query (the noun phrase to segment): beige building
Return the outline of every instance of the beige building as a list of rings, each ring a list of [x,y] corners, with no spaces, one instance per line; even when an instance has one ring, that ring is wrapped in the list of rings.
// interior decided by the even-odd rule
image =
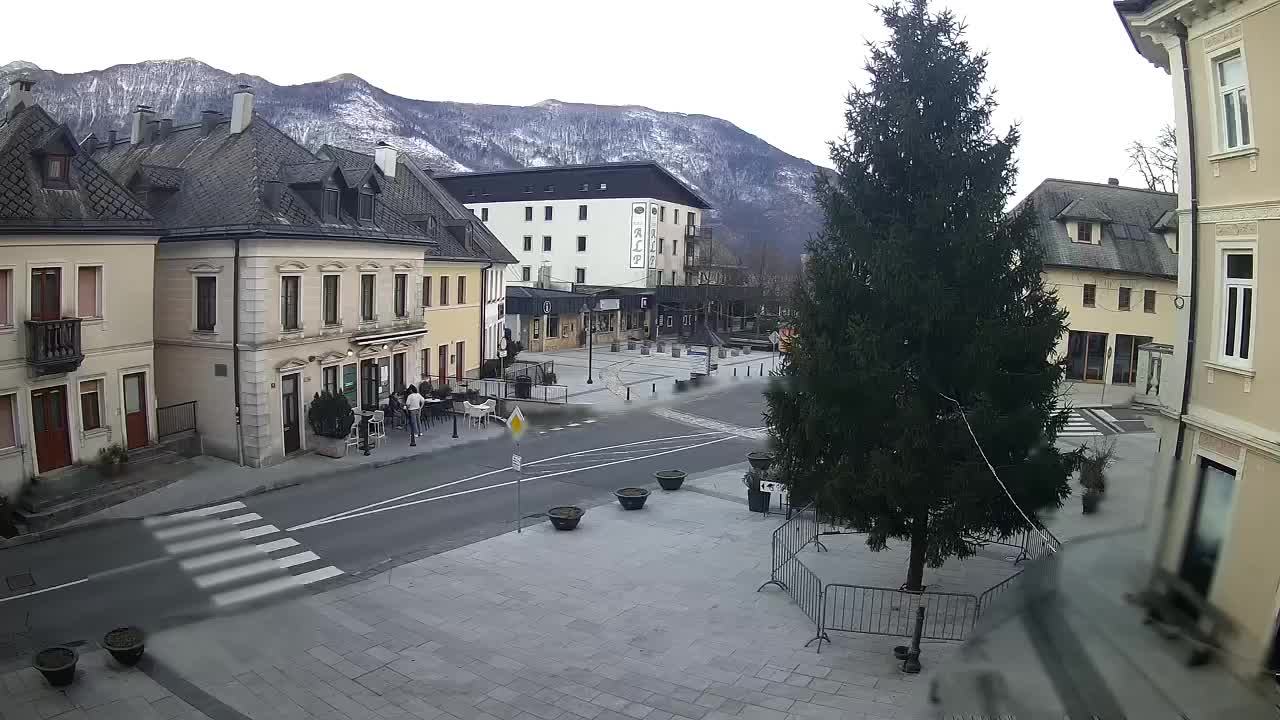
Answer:
[[[233,97],[230,118],[206,110],[200,123],[176,127],[141,105],[133,115],[128,138],[96,147],[95,158],[147,205],[163,227],[155,261],[156,391],[163,404],[196,401],[199,427],[206,452],[254,466],[272,465],[310,447],[305,421],[309,400],[323,388],[343,392],[355,406],[371,406],[425,377],[457,379],[477,375],[480,363],[483,271],[493,263],[471,228],[479,222],[453,218],[431,199],[430,178],[391,149],[380,147],[376,157],[329,148],[323,155],[312,154],[253,112],[253,93],[243,86]]]
[[[1036,232],[1044,252],[1044,282],[1057,293],[1059,305],[1069,311],[1068,332],[1059,340],[1058,355],[1065,360],[1067,381],[1104,385],[1135,385],[1140,346],[1150,342],[1169,343],[1173,335],[1178,243],[1174,215],[1178,198],[1173,194],[1120,186],[1116,181],[1101,184],[1047,178],[1022,203],[1032,209]]]
[[[152,315],[152,266],[157,241],[152,215],[98,165],[67,131],[34,103],[29,80],[12,82],[7,106],[0,117],[0,496],[15,500],[29,479],[93,461],[100,449],[115,442],[136,449],[156,442]]]
[[[1280,558],[1269,526],[1280,509],[1280,315],[1268,312],[1280,273],[1280,197],[1280,83],[1280,1],[1258,0],[1225,3],[1200,0],[1130,0],[1115,3],[1138,52],[1170,75],[1176,115],[1179,182],[1178,221],[1184,249],[1179,255],[1178,294],[1188,300],[1178,314],[1172,353],[1163,364],[1158,421],[1161,438],[1155,516],[1161,524],[1159,544],[1151,550],[1153,563],[1179,576],[1225,615],[1233,627],[1225,639],[1225,662],[1246,678],[1280,669],[1277,617],[1280,606]]]

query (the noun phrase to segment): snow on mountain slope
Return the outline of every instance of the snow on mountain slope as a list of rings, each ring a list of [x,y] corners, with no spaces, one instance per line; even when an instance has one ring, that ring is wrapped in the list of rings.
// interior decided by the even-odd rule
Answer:
[[[783,152],[727,121],[709,116],[657,111],[640,106],[605,106],[548,100],[526,107],[416,100],[392,95],[349,73],[321,81],[291,86],[277,86],[258,76],[227,73],[190,58],[117,65],[89,73],[59,74],[20,60],[0,67],[0,92],[7,92],[8,80],[23,75],[36,79],[35,97],[53,116],[64,120],[80,138],[92,131],[104,138],[109,128],[128,133],[128,115],[136,104],[150,104],[160,117],[172,117],[176,123],[194,122],[205,108],[229,112],[231,92],[240,82],[253,86],[257,111],[312,150],[325,142],[368,151],[380,139],[420,157],[441,172],[651,159],[658,162],[702,193],[717,208],[712,220],[721,226],[716,234],[741,251],[765,243],[794,258],[817,226],[820,214],[811,191],[815,165]]]

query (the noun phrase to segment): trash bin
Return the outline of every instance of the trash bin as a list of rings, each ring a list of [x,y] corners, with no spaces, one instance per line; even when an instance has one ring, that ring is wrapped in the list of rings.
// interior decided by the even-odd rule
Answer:
[[[533,382],[531,377],[527,375],[521,375],[516,377],[514,382],[515,388],[515,394],[518,399],[527,399],[531,398],[531,393]]]

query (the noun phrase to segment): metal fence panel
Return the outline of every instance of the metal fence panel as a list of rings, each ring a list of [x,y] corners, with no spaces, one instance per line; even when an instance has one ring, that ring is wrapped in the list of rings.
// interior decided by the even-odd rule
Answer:
[[[157,408],[157,435],[162,438],[183,432],[197,430],[197,401],[190,401],[185,403],[181,403]]]
[[[977,619],[979,605],[978,598],[970,594],[931,592],[911,592],[886,588],[828,583],[824,591],[825,600],[822,625],[824,630],[899,636],[912,636],[917,607],[925,607],[924,638],[936,640],[962,640],[967,637]]]

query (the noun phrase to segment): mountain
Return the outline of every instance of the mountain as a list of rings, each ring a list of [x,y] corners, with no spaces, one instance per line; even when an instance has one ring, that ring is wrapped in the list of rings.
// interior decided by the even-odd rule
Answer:
[[[128,134],[128,116],[136,104],[152,105],[160,118],[173,118],[177,124],[197,121],[201,110],[212,109],[229,113],[232,90],[241,82],[254,87],[256,111],[311,150],[327,142],[366,151],[383,139],[443,172],[648,159],[656,160],[705,196],[717,208],[710,221],[718,225],[716,236],[754,265],[761,246],[794,260],[821,216],[811,189],[816,165],[783,152],[727,121],[704,115],[662,112],[639,106],[607,106],[547,100],[527,107],[416,100],[390,94],[356,76],[345,73],[322,81],[288,86],[275,85],[258,76],[228,73],[191,58],[118,65],[96,71],[63,75],[20,60],[0,67],[0,92],[7,92],[9,80],[23,75],[36,80],[35,98],[52,116],[66,122],[80,138],[92,131],[104,140],[110,128]]]

